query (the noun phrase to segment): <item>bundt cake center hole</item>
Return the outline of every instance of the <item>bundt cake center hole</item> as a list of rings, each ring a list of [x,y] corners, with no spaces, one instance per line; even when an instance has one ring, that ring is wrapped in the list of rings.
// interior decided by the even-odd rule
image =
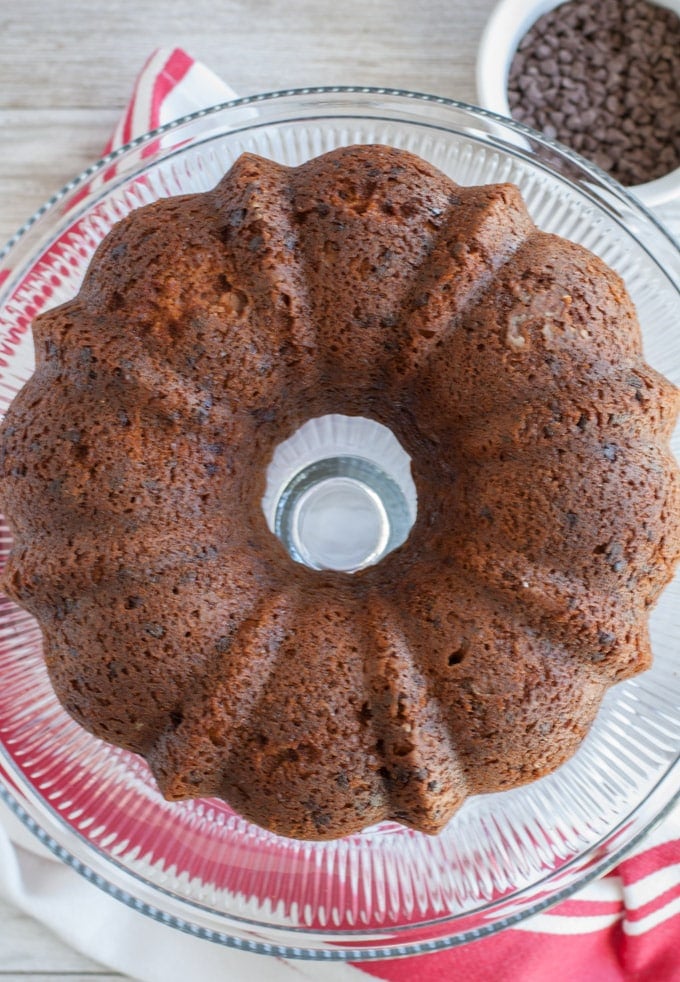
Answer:
[[[313,569],[352,573],[376,563],[406,540],[415,520],[417,508],[417,494],[411,474],[409,456],[388,428],[368,418],[331,414],[310,420],[276,448],[267,472],[267,488],[261,504],[270,529],[281,540],[293,559]]]

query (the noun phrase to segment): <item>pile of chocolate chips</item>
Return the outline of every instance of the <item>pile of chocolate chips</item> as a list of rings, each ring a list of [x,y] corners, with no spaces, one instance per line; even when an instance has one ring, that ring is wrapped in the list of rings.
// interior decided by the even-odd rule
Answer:
[[[570,0],[541,17],[521,40],[509,72],[508,97],[512,116],[581,153],[625,185],[637,185],[660,177],[680,166],[680,18],[670,10],[642,0]]]

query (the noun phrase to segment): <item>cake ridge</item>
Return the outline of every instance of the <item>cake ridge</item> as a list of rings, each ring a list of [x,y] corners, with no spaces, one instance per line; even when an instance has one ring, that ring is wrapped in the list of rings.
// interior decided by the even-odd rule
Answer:
[[[282,654],[281,645],[269,640],[267,644],[259,644],[260,636],[266,633],[268,623],[283,613],[284,617],[276,626],[277,634],[282,635],[292,618],[282,602],[284,594],[257,603],[242,618],[236,627],[232,625],[204,667],[197,693],[177,710],[182,720],[170,719],[165,730],[147,753],[149,763],[165,795],[171,799],[179,799],[190,796],[219,794],[230,765],[230,755],[239,732],[239,723],[250,709],[254,709]],[[202,767],[197,762],[197,743],[203,747]],[[226,669],[229,673],[229,692],[225,690],[223,679]]]
[[[380,771],[386,793],[387,807],[385,817],[393,817],[407,825],[433,832],[438,831],[448,815],[462,803],[468,790],[466,777],[439,700],[409,641],[402,615],[396,603],[388,603],[373,589],[366,600],[371,613],[371,647],[374,653],[365,668],[367,702],[362,706],[362,717],[368,719],[383,765]]]
[[[408,296],[398,316],[405,342],[411,346],[411,363],[402,373],[403,382],[423,366],[422,359],[428,360],[435,357],[438,346],[445,337],[464,325],[467,313],[483,300],[503,268],[509,264],[517,252],[538,232],[527,211],[518,189],[509,184],[494,184],[471,189],[458,185],[456,199],[452,201],[434,238],[430,252],[417,271]],[[476,267],[472,258],[468,272],[465,261],[471,257],[481,257],[481,263]],[[470,192],[484,196],[482,202],[472,196]],[[441,295],[431,304],[432,294],[437,292]],[[494,220],[498,223],[498,234],[494,234]],[[507,208],[497,213],[499,203]],[[438,321],[444,321],[438,330]]]
[[[483,561],[481,554],[472,552],[467,558],[466,568],[472,580],[494,606],[502,606],[510,617],[512,611],[517,623],[517,629],[549,640],[563,649],[569,659],[582,661],[592,667],[595,674],[605,679],[611,677],[613,668],[624,658],[629,676],[641,671],[651,663],[651,648],[646,631],[636,631],[634,639],[630,637],[630,619],[635,606],[619,592],[613,599],[603,586],[596,587],[566,572],[550,569],[548,562],[526,561],[520,553],[497,545],[493,560]]]
[[[299,233],[290,188],[296,169],[284,166],[251,153],[242,155],[210,194],[214,202],[214,214],[225,251],[232,263],[240,255],[242,259],[239,269],[242,287],[244,275],[252,290],[245,303],[251,303],[267,286],[275,304],[267,308],[267,313],[276,315],[280,327],[279,350],[272,353],[287,367],[313,377],[314,364],[309,357],[316,344],[315,326],[310,316],[306,284],[304,251],[299,247]],[[250,256],[245,255],[244,244]]]

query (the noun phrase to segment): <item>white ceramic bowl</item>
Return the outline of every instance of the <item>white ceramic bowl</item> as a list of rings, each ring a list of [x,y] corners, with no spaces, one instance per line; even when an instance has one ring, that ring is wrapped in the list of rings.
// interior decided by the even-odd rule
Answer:
[[[482,36],[478,52],[476,71],[476,79],[478,102],[480,106],[507,117],[511,116],[507,94],[507,79],[514,54],[521,39],[539,18],[566,0],[500,0],[492,13]],[[674,203],[680,204],[680,167],[661,178],[630,188],[648,208],[663,208]],[[680,0],[656,0],[657,4],[675,11],[680,17]]]

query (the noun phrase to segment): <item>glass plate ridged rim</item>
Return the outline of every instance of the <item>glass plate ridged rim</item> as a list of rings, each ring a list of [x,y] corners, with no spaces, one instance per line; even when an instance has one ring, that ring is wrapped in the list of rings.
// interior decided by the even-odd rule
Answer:
[[[0,780],[0,798],[39,842],[59,860],[112,898],[141,914],[194,937],[226,947],[268,956],[321,962],[338,961],[379,961],[434,953],[484,939],[508,928],[518,925],[568,899],[581,889],[605,874],[627,856],[680,802],[680,788],[661,810],[651,815],[634,837],[593,865],[579,880],[552,894],[485,926],[426,940],[413,940],[407,935],[428,926],[424,924],[405,929],[399,944],[389,944],[383,947],[334,948],[321,950],[273,942],[257,941],[203,926],[193,921],[162,910],[158,906],[138,897],[98,872],[63,846],[33,818],[20,802],[18,794],[13,794]],[[607,847],[602,842],[594,851]],[[506,898],[512,906],[514,898]],[[334,932],[327,932],[330,941]],[[680,769],[680,760],[675,769]]]
[[[565,898],[618,862],[672,806],[680,795],[680,790],[672,792],[670,801],[666,791],[657,785],[639,805],[635,813],[640,822],[622,845],[617,845],[622,828],[611,829],[606,837],[559,869],[560,876],[578,868],[584,872],[563,888],[542,897],[542,889],[554,876],[554,870],[543,880],[533,884],[529,892],[540,897],[522,906],[523,891],[504,897],[500,907],[514,906],[514,910],[483,926],[426,940],[412,939],[413,934],[426,928],[430,923],[456,930],[456,924],[464,915],[393,928],[371,928],[371,935],[382,938],[380,946],[353,947],[347,932],[338,932],[348,943],[347,948],[306,949],[293,944],[280,944],[240,937],[191,920],[191,901],[185,901],[190,912],[187,919],[161,908],[162,893],[156,885],[137,876],[138,886],[151,890],[155,904],[126,890],[114,876],[102,875],[96,868],[59,842],[59,828],[48,831],[30,814],[31,802],[23,798],[20,789],[10,790],[14,782],[8,774],[8,787],[0,787],[0,794],[29,829],[57,856],[108,893],[151,917],[194,935],[228,946],[278,956],[327,960],[370,960],[433,951],[480,938],[517,923]],[[389,88],[327,86],[287,90],[238,99],[190,114],[142,136],[98,161],[59,191],[28,220],[0,253],[0,262],[7,260],[33,227],[49,214],[58,203],[127,153],[183,125],[229,110],[235,111],[274,101],[295,105],[296,100],[327,97],[342,100],[335,108],[336,115],[360,113],[362,100],[385,98],[404,106],[421,103],[463,111],[498,125],[522,138],[556,152],[564,159],[573,163],[619,201],[641,214],[674,251],[672,241],[663,228],[633,197],[604,174],[577,156],[527,129],[488,112],[446,98]],[[665,776],[680,782],[677,758]],[[16,280],[10,275],[0,292],[0,302]],[[302,941],[306,929],[286,927],[286,932],[293,935],[299,929]],[[332,941],[335,931],[323,931],[324,936]],[[397,932],[402,934],[397,945],[391,941]],[[88,849],[97,849],[83,839]],[[109,858],[101,852],[100,857],[106,862]]]

